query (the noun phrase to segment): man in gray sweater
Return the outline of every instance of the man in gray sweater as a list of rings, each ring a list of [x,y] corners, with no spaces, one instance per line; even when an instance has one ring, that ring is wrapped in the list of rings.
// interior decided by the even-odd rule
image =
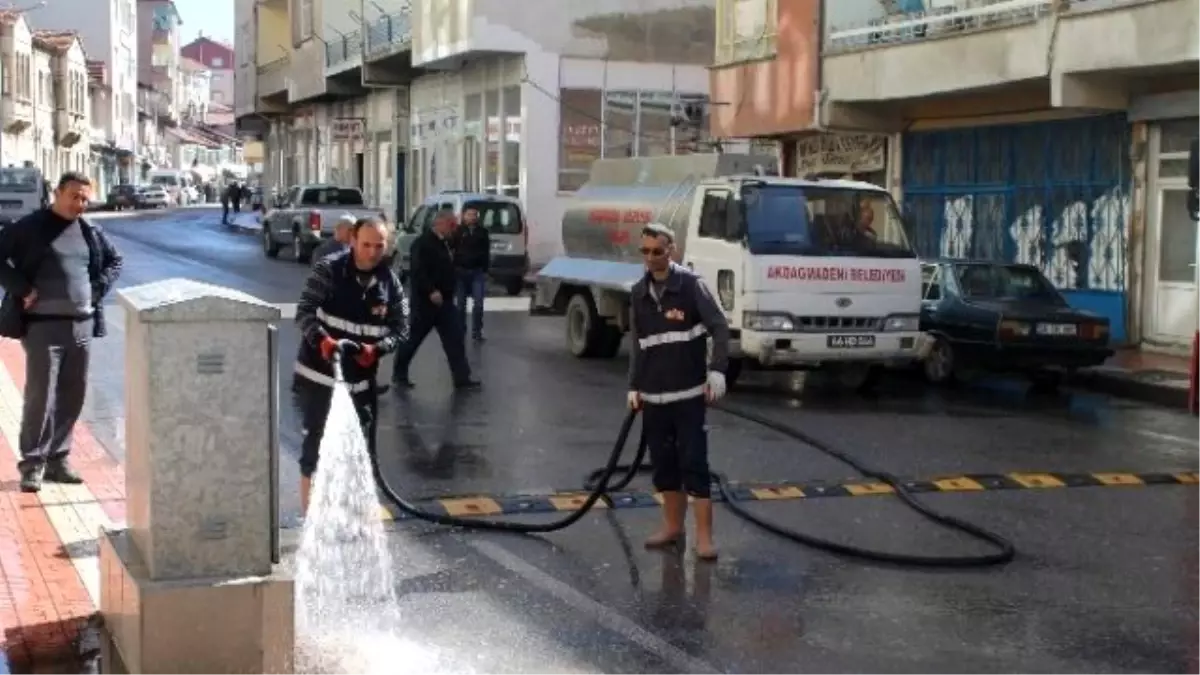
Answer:
[[[35,212],[0,231],[0,284],[7,294],[0,309],[5,337],[20,337],[26,356],[26,380],[19,442],[22,491],[38,492],[43,480],[60,483],[82,483],[67,461],[73,428],[80,415],[86,395],[91,338],[104,335],[102,300],[115,282],[121,267],[121,257],[100,229],[81,218],[91,197],[91,180],[79,173],[67,173],[60,179],[51,207]]]

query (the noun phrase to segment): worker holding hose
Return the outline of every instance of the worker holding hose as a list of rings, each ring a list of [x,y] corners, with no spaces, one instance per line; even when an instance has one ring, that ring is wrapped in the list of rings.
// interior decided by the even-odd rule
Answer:
[[[632,409],[643,408],[643,429],[653,465],[653,484],[662,497],[663,527],[645,542],[647,548],[675,547],[683,542],[688,498],[693,498],[697,557],[704,561],[718,558],[712,531],[713,512],[707,446],[706,405],[720,399],[726,391],[725,375],[728,359],[729,331],[725,316],[703,281],[689,270],[672,263],[675,236],[669,227],[653,222],[642,230],[641,249],[647,272],[632,288],[630,316],[632,337],[631,344],[628,403]],[[711,356],[707,343],[712,340]]]
[[[300,461],[302,510],[307,511],[312,477],[317,465],[319,450],[335,384],[332,360],[337,353],[341,353],[343,378],[355,404],[371,453],[375,450],[375,426],[378,397],[375,381],[380,357],[395,350],[407,336],[408,302],[398,278],[383,261],[388,239],[388,226],[380,220],[369,218],[357,221],[352,228],[349,250],[319,260],[313,267],[296,310],[296,318],[302,337],[295,366],[294,386],[304,428],[304,436]]]

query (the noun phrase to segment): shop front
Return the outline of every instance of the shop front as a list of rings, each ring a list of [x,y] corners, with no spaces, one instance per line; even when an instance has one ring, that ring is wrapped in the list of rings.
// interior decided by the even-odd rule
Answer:
[[[1197,224],[1191,220],[1187,207],[1187,164],[1189,144],[1197,138],[1200,119],[1194,117],[1158,121],[1150,124],[1145,201],[1146,226],[1145,235],[1145,267],[1143,275],[1142,322],[1144,344],[1151,347],[1185,348],[1190,345],[1198,324],[1197,262],[1198,258]]]

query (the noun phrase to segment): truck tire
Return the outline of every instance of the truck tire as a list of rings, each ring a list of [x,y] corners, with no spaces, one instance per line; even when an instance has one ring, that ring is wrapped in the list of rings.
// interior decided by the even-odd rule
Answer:
[[[270,258],[277,258],[281,248],[279,244],[275,241],[271,235],[270,230],[264,227],[261,235],[263,251],[266,256]]]
[[[598,315],[593,301],[589,294],[580,292],[573,295],[567,305],[565,315],[565,331],[568,350],[578,358],[593,358],[600,355],[605,345],[606,326]]]
[[[312,250],[305,244],[299,232],[293,232],[292,250],[294,259],[299,263],[306,264],[310,262]]]

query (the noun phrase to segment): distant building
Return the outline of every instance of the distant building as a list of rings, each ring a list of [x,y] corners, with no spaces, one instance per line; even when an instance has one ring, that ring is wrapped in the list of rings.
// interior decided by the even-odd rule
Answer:
[[[202,64],[211,73],[210,88],[211,101],[229,106],[234,104],[234,81],[235,53],[233,48],[223,42],[202,35],[195,40],[181,48],[180,52],[183,57]]]

